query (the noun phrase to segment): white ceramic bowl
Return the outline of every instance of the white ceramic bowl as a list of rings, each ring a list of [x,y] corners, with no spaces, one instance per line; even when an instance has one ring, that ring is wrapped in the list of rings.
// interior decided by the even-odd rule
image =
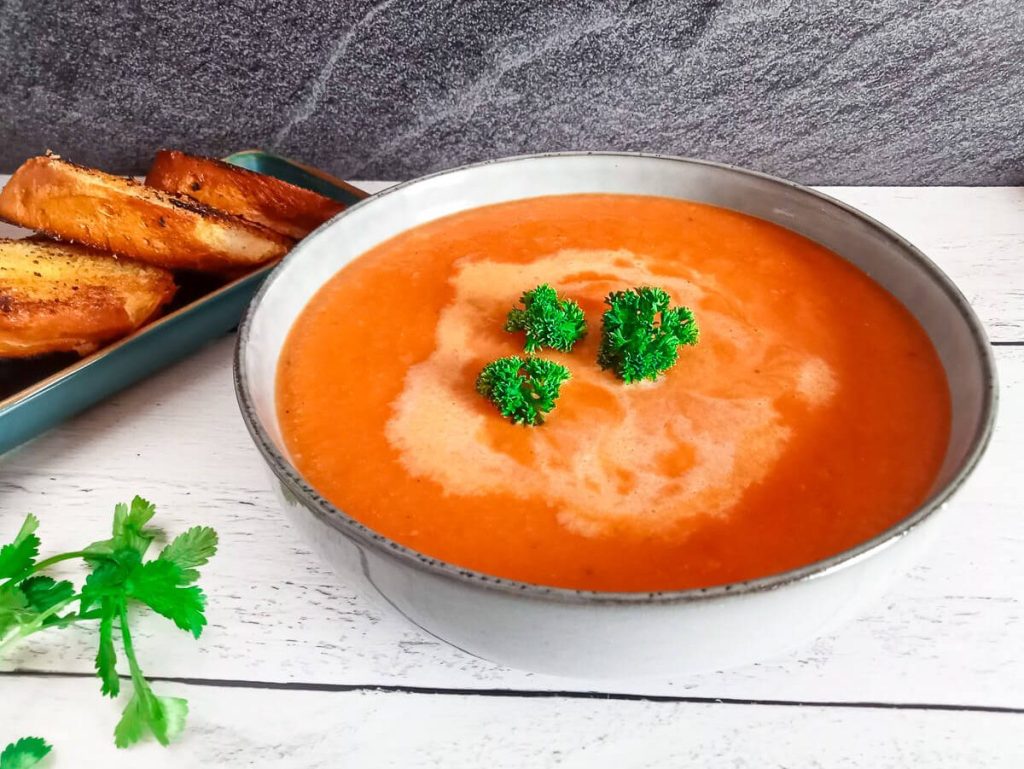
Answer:
[[[668,676],[733,666],[780,654],[813,638],[881,592],[892,575],[903,571],[930,538],[941,510],[974,468],[987,443],[995,417],[996,381],[991,351],[980,322],[950,280],[918,250],[882,225],[837,201],[784,180],[709,162],[634,154],[576,153],[522,157],[459,168],[393,187],[345,211],[301,242],[271,275],[251,305],[240,330],[235,367],[237,393],[243,417],[271,472],[285,510],[347,581],[382,599],[425,631],[465,651],[500,664],[540,672],[593,678],[646,675]],[[740,211],[781,225],[822,244],[860,268],[901,300],[920,321],[937,349],[950,384],[953,410],[951,442],[929,499],[894,527],[841,554],[788,572],[750,581],[702,589],[645,593],[610,593],[554,588],[496,578],[427,557],[370,530],[321,497],[293,466],[283,445],[275,407],[275,375],[282,346],[293,322],[316,291],[346,264],[374,246],[414,226],[470,208],[534,196],[575,193],[649,194],[697,201]]]

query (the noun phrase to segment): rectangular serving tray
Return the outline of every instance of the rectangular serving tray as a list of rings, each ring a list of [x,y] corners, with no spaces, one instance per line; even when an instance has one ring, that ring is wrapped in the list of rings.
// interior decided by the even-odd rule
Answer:
[[[222,286],[201,277],[184,279],[170,312],[132,334],[82,358],[69,353],[27,360],[0,360],[0,455],[120,390],[198,350],[202,346],[235,328],[250,300],[275,265],[271,264]],[[227,162],[310,189],[349,206],[368,196],[366,192],[300,163],[257,150],[245,150],[223,159]]]

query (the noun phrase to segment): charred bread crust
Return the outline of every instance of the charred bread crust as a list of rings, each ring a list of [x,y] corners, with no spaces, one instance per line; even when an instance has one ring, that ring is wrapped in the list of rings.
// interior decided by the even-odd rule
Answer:
[[[161,150],[157,155],[146,178],[147,185],[174,194],[185,195],[201,203],[237,216],[293,238],[301,238],[345,208],[343,204],[314,192],[278,179],[211,158],[196,156],[173,150]]]
[[[235,272],[267,263],[284,255],[293,243],[293,239],[253,223],[203,205],[187,197],[170,194],[129,179],[78,166],[54,155],[34,157],[19,167],[0,194],[0,218],[44,233],[50,237],[129,257],[169,269],[186,269],[217,272]]]
[[[57,352],[89,353],[106,343],[131,333],[157,315],[173,297],[177,288],[171,273],[162,268],[77,245],[43,240],[35,237],[21,240],[0,240],[0,357],[28,357]]]

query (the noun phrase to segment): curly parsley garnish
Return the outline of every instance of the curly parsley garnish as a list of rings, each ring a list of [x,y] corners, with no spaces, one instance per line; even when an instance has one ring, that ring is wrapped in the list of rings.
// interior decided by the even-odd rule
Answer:
[[[522,294],[520,301],[524,309],[514,308],[508,312],[505,328],[508,332],[525,331],[524,349],[528,352],[535,352],[546,347],[565,352],[571,351],[576,342],[586,335],[586,326],[583,311],[575,301],[568,299],[559,299],[554,288],[544,283]]]
[[[129,607],[142,603],[197,638],[206,624],[204,592],[194,584],[199,578],[198,567],[205,565],[217,550],[217,533],[209,527],[193,527],[173,540],[154,559],[142,560],[159,532],[147,525],[154,515],[156,506],[137,496],[130,503],[115,506],[111,538],[94,543],[81,550],[55,555],[37,562],[40,541],[35,533],[40,521],[29,514],[13,542],[0,549],[0,655],[14,643],[41,630],[98,620],[99,639],[95,666],[103,694],[115,698],[121,690],[115,635],[119,635],[132,686],[132,695],[114,732],[117,747],[132,745],[149,732],[164,746],[183,730],[188,709],[185,699],[156,696],[145,678],[138,662],[129,622]],[[71,559],[82,559],[91,569],[80,591],[70,582],[38,574],[49,566]]]
[[[538,425],[543,423],[545,414],[553,409],[562,384],[571,377],[568,369],[557,363],[533,357],[521,358],[517,356],[510,356],[493,361],[485,366],[476,380],[476,390],[498,407],[502,414],[513,422],[528,425]]]
[[[611,369],[626,383],[655,379],[677,363],[679,346],[697,344],[699,331],[691,309],[684,307],[669,308],[670,297],[662,288],[641,287],[625,291],[611,292],[605,301],[609,308],[602,316],[602,338],[597,361],[603,369]]]

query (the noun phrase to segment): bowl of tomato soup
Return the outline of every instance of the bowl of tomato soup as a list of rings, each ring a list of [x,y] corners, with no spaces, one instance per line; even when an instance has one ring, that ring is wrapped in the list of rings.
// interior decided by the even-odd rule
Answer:
[[[941,518],[939,512],[968,477],[987,444],[995,413],[996,381],[990,349],[979,320],[951,281],[915,247],[875,221],[820,193],[773,177],[709,162],[635,154],[573,153],[515,158],[455,169],[399,185],[347,210],[300,243],[264,283],[240,329],[235,370],[240,409],[285,509],[345,580],[384,601],[422,629],[476,656],[532,671],[590,677],[682,674],[743,664],[794,649],[857,610],[918,556]],[[487,361],[523,354],[523,336],[504,330],[506,315],[525,290],[548,284],[580,306],[588,331],[571,350],[538,352],[570,375],[543,424],[525,426],[507,419],[473,387]],[[655,381],[625,383],[598,364],[607,296],[635,286],[657,286],[696,317],[701,338]]]

